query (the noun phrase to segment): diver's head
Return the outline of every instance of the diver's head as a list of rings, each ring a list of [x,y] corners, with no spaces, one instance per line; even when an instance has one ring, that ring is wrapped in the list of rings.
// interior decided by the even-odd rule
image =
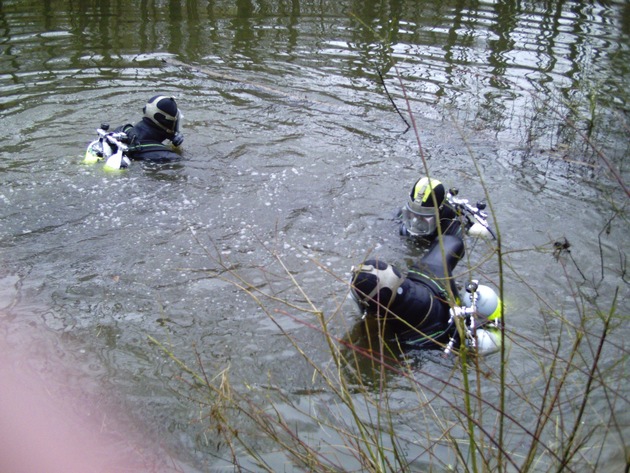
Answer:
[[[411,191],[409,199],[402,211],[402,222],[404,227],[409,235],[414,236],[423,237],[432,235],[437,229],[437,220],[436,203],[438,210],[444,201],[446,192],[443,184],[439,180],[422,177],[416,182]]]
[[[174,97],[160,96],[159,95],[151,98],[143,108],[144,117],[163,130],[172,135],[179,131],[181,119],[181,114],[178,108]]]
[[[385,317],[387,313],[387,309],[395,298],[398,289],[405,279],[395,267],[381,261],[371,259],[367,260],[357,267],[352,267],[351,293],[353,298],[363,310],[371,315],[375,315],[379,317]]]

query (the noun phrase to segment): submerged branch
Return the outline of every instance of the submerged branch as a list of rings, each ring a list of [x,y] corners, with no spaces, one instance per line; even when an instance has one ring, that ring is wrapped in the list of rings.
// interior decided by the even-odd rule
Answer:
[[[392,97],[387,87],[380,69],[377,68],[377,72],[379,76],[381,82],[388,98],[392,104],[394,108],[406,125],[407,127],[403,133],[403,134],[407,132],[411,127],[411,126],[398,107]]]

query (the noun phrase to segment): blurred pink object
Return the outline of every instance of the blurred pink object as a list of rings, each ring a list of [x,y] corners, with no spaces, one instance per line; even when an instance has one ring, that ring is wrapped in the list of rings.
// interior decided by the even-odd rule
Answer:
[[[96,401],[95,396],[85,392],[86,386],[76,386],[76,376],[65,376],[69,368],[54,360],[55,356],[40,345],[36,348],[30,347],[36,354],[17,353],[0,338],[0,472],[15,473],[72,473],[171,472],[182,471],[175,462],[138,429],[128,430],[130,416],[121,411],[110,416]],[[38,370],[32,369],[31,365],[40,366]],[[38,373],[42,366],[49,368]],[[115,419],[126,419],[124,424]]]

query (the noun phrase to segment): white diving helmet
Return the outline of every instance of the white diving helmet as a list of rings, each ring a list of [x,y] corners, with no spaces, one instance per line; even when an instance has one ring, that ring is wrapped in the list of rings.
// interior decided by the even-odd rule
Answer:
[[[174,97],[160,96],[153,96],[143,108],[143,115],[157,126],[171,135],[180,132],[181,122],[183,119],[183,115],[178,108]]]
[[[363,310],[379,317],[386,317],[386,308],[390,306],[397,294],[397,291],[405,279],[397,268],[382,261],[371,259],[364,262],[357,267],[352,267],[351,290],[352,297]]]

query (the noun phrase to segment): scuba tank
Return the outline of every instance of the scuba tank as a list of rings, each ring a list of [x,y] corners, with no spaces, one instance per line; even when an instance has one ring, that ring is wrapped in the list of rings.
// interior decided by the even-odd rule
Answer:
[[[83,162],[85,164],[94,164],[104,160],[104,169],[109,170],[113,170],[126,169],[130,164],[130,158],[127,156],[128,146],[122,141],[127,139],[127,135],[123,132],[109,132],[109,125],[105,123],[97,130],[99,138],[93,141],[88,145]]]
[[[451,322],[460,316],[464,321],[465,333],[467,345],[479,354],[484,355],[494,353],[500,350],[502,341],[501,330],[501,319],[503,308],[502,301],[491,287],[479,284],[477,280],[472,280],[466,286],[466,291],[461,300],[462,306],[450,308]],[[447,354],[452,351],[460,335],[456,331],[443,351]]]

